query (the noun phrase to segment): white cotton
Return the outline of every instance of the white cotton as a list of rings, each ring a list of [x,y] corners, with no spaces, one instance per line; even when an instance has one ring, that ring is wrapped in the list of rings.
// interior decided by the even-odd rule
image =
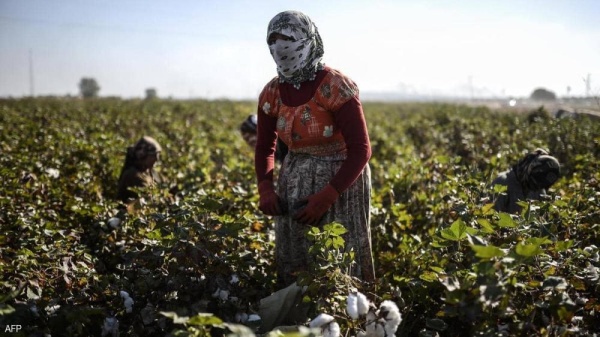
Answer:
[[[219,297],[222,301],[226,301],[229,297],[229,291],[225,290],[221,290],[219,293]]]
[[[124,291],[120,291],[120,295],[123,299],[124,301],[127,297],[128,298],[131,296],[127,293],[129,292]]]
[[[215,298],[219,297],[221,289],[219,288],[211,295],[214,299]]]
[[[35,304],[30,307],[30,311],[36,316],[34,317],[39,317],[39,311],[36,305]]]
[[[353,320],[357,320],[359,318],[358,305],[358,299],[356,294],[352,293],[350,293],[347,298],[347,305],[346,309],[348,314]]]
[[[369,310],[370,306],[370,302],[365,295],[359,292],[357,294],[357,307],[358,313],[361,317],[367,314]]]
[[[101,333],[102,337],[107,336],[118,337],[119,335],[119,329],[118,331],[119,324],[118,319],[115,317],[106,317],[104,321],[102,328],[102,332]]]
[[[230,283],[232,284],[236,284],[240,281],[238,276],[236,275],[238,274],[233,274],[231,277]]]
[[[367,335],[365,331],[360,330],[360,332],[359,330],[356,337],[366,337]]]
[[[383,316],[385,323],[384,328],[385,326],[385,331],[388,336],[393,336],[402,320],[401,315],[397,306],[394,302],[387,300],[381,303],[379,311],[381,316]]]
[[[310,322],[309,327],[312,328],[320,328],[334,320],[333,316],[327,314],[321,313],[315,318]]]
[[[261,317],[258,315],[256,314],[252,314],[248,316],[248,320],[246,321],[250,322],[259,321],[261,320]]]
[[[374,320],[365,326],[365,329],[366,337],[384,337],[386,336],[386,332],[382,321]]]
[[[340,335],[340,327],[338,323],[336,322],[331,322],[322,329],[322,333],[323,337],[339,337]]]
[[[238,323],[245,323],[248,321],[249,317],[250,316],[246,313],[237,312],[235,316],[235,321]]]
[[[118,228],[122,220],[116,217],[113,217],[108,220],[108,224],[111,228],[115,229]]]
[[[58,178],[60,175],[60,171],[58,169],[52,168],[48,168],[47,167],[46,172],[50,177],[54,178]]]
[[[133,309],[134,301],[131,297],[127,297],[124,301],[124,305],[127,313],[131,313]]]
[[[58,309],[60,309],[61,306],[58,304],[50,306],[47,306],[45,309],[46,312],[51,316],[55,314]]]

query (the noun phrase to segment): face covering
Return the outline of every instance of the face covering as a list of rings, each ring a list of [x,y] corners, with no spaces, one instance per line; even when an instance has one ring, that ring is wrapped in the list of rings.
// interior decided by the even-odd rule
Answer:
[[[309,39],[305,39],[297,41],[287,41],[279,39],[269,47],[272,56],[277,66],[278,73],[286,78],[292,78],[297,71],[305,67],[309,54],[308,52],[311,47],[311,42]]]
[[[286,11],[278,14],[269,22],[267,33],[267,42],[271,35],[276,33],[289,37],[289,41],[279,39],[269,47],[271,53],[276,63],[280,82],[286,82],[292,84],[295,88],[299,89],[302,82],[313,80],[316,76],[317,71],[323,69],[322,59],[324,51],[322,41],[316,26],[309,17],[302,13],[297,11]]]

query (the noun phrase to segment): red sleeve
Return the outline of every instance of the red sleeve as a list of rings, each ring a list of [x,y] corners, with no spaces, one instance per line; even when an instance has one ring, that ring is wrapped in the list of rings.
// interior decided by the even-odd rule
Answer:
[[[263,109],[259,106],[257,113],[257,142],[255,150],[255,170],[258,184],[259,183],[266,179],[273,181],[274,159],[277,138],[276,127],[277,118],[264,113]]]
[[[334,116],[336,125],[341,131],[347,147],[347,158],[329,183],[341,194],[358,178],[371,156],[371,148],[365,119],[362,106],[358,98],[355,96],[344,104],[338,111],[334,112]]]

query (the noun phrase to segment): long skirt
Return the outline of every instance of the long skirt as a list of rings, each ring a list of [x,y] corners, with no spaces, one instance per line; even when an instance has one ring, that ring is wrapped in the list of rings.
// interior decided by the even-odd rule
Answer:
[[[312,259],[308,252],[311,242],[306,238],[307,226],[294,220],[295,211],[294,206],[298,201],[322,190],[331,180],[344,162],[346,155],[342,154],[320,157],[290,152],[286,157],[282,165],[277,183],[278,194],[287,208],[286,214],[275,217],[275,231],[276,261],[278,277],[278,286],[285,287],[296,281],[297,273],[301,271],[306,271]],[[371,186],[370,168],[367,164],[357,179],[347,190],[342,193],[320,222],[319,226],[333,222],[337,222],[343,225],[348,231],[343,236],[345,243],[345,251],[354,250],[355,260],[348,274],[371,283],[375,279],[372,252],[370,224],[370,208]]]

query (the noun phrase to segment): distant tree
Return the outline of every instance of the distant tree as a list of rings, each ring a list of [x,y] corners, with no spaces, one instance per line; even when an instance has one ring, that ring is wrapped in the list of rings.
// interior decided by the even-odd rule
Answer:
[[[146,100],[152,100],[157,98],[157,90],[153,88],[149,88],[145,90],[146,96]]]
[[[79,83],[79,87],[81,95],[85,98],[90,98],[97,97],[100,90],[100,88],[98,84],[94,78],[87,78],[83,77]]]
[[[530,97],[532,100],[545,101],[552,101],[556,100],[556,95],[554,92],[547,90],[543,88],[536,88],[532,93]]]

